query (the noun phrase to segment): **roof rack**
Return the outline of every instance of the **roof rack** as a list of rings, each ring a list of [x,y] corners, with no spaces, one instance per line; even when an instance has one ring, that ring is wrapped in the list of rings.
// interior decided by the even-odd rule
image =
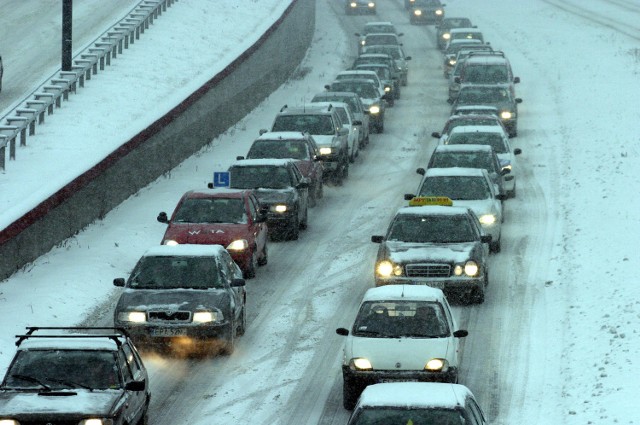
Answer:
[[[27,330],[26,334],[14,336],[18,339],[14,345],[18,346],[27,339],[32,338],[108,338],[113,340],[119,348],[121,344],[120,338],[124,337],[128,337],[128,333],[124,328],[108,327],[26,327]],[[88,333],[78,334],[69,333],[53,334],[42,334],[38,335],[33,333],[40,331],[48,331],[46,330],[67,331],[81,331],[85,330],[94,331],[111,331],[111,333],[98,333],[92,334]]]
[[[503,51],[490,50],[474,50],[469,53],[468,57],[475,56],[496,56],[505,57],[505,55]]]
[[[288,106],[286,103],[280,110],[280,112],[283,112],[286,108],[287,110]]]

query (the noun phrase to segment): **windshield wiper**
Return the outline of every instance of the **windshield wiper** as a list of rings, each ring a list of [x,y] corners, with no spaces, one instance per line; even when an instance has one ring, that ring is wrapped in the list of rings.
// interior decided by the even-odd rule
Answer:
[[[89,386],[70,381],[67,381],[59,379],[47,377],[45,379],[49,381],[59,383],[64,385],[70,388],[75,388],[79,387],[93,391],[92,390],[94,389],[90,387]]]
[[[12,374],[11,377],[38,384],[41,386],[46,390],[51,390],[51,388],[40,380],[34,377],[26,375],[16,374]]]

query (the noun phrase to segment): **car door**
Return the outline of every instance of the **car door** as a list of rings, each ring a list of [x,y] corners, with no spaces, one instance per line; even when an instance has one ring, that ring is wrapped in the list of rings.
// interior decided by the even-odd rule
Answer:
[[[249,194],[247,197],[248,210],[251,223],[251,227],[250,231],[253,235],[257,248],[257,252],[263,252],[267,241],[268,233],[266,222],[261,220],[260,219],[259,203],[255,195]]]
[[[308,206],[308,186],[303,188],[298,185],[305,179],[295,164],[291,164],[289,170],[293,187],[295,188],[298,194],[299,202],[299,206],[298,210],[299,218],[303,223],[306,218],[306,213]]]
[[[245,287],[235,287],[231,286],[233,279],[242,278],[242,272],[227,251],[223,251],[219,260],[219,267],[224,283],[225,290],[229,292],[231,303],[230,308],[236,321],[240,320],[242,311],[244,296]],[[219,306],[223,308],[225,306]]]
[[[144,399],[145,393],[144,391],[135,391],[123,390],[124,394],[124,410],[122,411],[123,423],[137,423],[140,417],[141,407],[145,403]],[[117,352],[119,366],[125,385],[129,382],[136,380],[125,355],[121,350]]]
[[[131,400],[133,405],[131,408],[132,416],[136,416],[136,420],[140,420],[146,409],[147,395],[149,385],[147,373],[137,352],[126,342],[122,347],[126,362],[134,381],[144,381],[146,385],[147,390],[143,391],[131,391]]]

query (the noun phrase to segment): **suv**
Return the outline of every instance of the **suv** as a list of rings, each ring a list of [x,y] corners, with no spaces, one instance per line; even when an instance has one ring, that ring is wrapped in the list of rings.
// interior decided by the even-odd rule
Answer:
[[[348,144],[349,130],[344,127],[337,112],[331,106],[316,106],[311,104],[300,107],[290,108],[285,104],[276,117],[271,128],[271,132],[292,131],[310,133],[318,145],[320,156],[324,163],[324,169],[327,176],[333,179],[336,184],[342,184],[344,178],[348,176],[349,160],[349,148]]]
[[[187,191],[182,197],[175,208],[170,219],[165,211],[158,214],[157,221],[168,225],[161,242],[165,245],[188,244],[224,245],[243,272],[246,279],[255,277],[257,266],[267,264],[268,258],[267,249],[268,229],[266,223],[266,213],[260,210],[259,202],[252,190],[238,190],[220,188]]]
[[[267,210],[267,222],[272,238],[276,236],[276,230],[280,235],[292,240],[298,239],[300,229],[306,229],[308,222],[308,197],[309,180],[300,172],[293,159],[257,159],[239,160],[230,166],[230,187],[237,189],[255,189],[255,193],[262,207]]]
[[[399,80],[402,86],[406,86],[408,81],[408,66],[407,61],[411,60],[412,56],[407,56],[401,46],[387,45],[378,45],[376,46],[367,46],[363,51],[363,55],[384,54],[390,56],[390,59],[381,58],[389,63],[388,64],[392,72],[392,79]],[[377,63],[379,62],[369,60],[369,63],[365,60],[359,61],[360,56],[354,66],[356,68],[358,64],[373,63]]]
[[[324,87],[329,91],[344,91],[357,93],[365,107],[365,113],[368,113],[370,119],[369,121],[370,129],[372,129],[377,133],[384,133],[384,121],[386,110],[386,101],[383,92],[382,94],[372,80],[350,79],[346,80],[335,81]]]
[[[240,269],[222,245],[184,245],[166,245],[155,246],[146,251],[136,264],[128,279],[116,278],[113,282],[115,286],[125,288],[117,302],[114,314],[115,325],[126,329],[138,343],[160,346],[170,344],[172,349],[196,350],[200,348],[208,352],[211,347],[228,355],[234,351],[236,336],[244,334],[246,325],[246,296],[245,283]]]
[[[17,335],[17,351],[0,386],[0,424],[111,424],[115,425],[134,424],[146,424],[150,395],[147,371],[136,349],[124,330],[112,328],[70,327],[29,327],[24,335]]]
[[[492,52],[471,52],[468,56],[455,82],[459,84],[463,83],[480,84],[491,84],[510,85],[512,96],[516,97],[513,85],[520,82],[520,78],[513,75],[512,69],[509,61],[501,51],[494,51]]]
[[[437,24],[436,29],[436,39],[439,50],[444,50],[450,38],[449,30],[456,28],[469,28],[473,27],[473,26],[469,18],[463,17],[447,17]]]
[[[331,106],[338,114],[340,119],[343,124],[343,127],[349,130],[348,140],[349,158],[350,163],[354,163],[356,158],[359,154],[359,133],[362,122],[357,120],[350,107],[346,102],[339,102],[311,102],[320,106]]]
[[[413,24],[421,23],[432,24],[437,24],[443,20],[445,14],[444,7],[446,5],[441,3],[440,0],[415,0],[411,2],[410,11],[410,23]]]
[[[467,330],[459,330],[448,302],[441,290],[419,285],[395,285],[368,289],[362,300],[354,323],[350,331],[345,328],[337,328],[337,334],[348,337],[344,347],[342,370],[343,380],[343,404],[346,409],[353,409],[360,394],[366,386],[387,381],[402,380],[457,382],[460,359],[459,339],[468,335]],[[392,421],[379,423],[401,423]]]
[[[350,92],[324,92],[316,94],[312,99],[311,102],[329,102],[336,101],[348,104],[355,118],[356,122],[360,122],[358,134],[359,136],[359,148],[362,149],[369,143],[369,115],[365,112],[365,108],[360,98],[356,93]]]

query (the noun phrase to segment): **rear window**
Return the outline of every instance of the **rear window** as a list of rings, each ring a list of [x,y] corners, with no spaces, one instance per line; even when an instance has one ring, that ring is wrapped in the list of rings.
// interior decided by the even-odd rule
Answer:
[[[285,131],[306,132],[313,135],[331,135],[335,134],[336,129],[334,126],[330,115],[318,114],[320,115],[302,114],[300,115],[281,115],[277,116],[273,126],[272,131],[276,132],[281,131]]]

